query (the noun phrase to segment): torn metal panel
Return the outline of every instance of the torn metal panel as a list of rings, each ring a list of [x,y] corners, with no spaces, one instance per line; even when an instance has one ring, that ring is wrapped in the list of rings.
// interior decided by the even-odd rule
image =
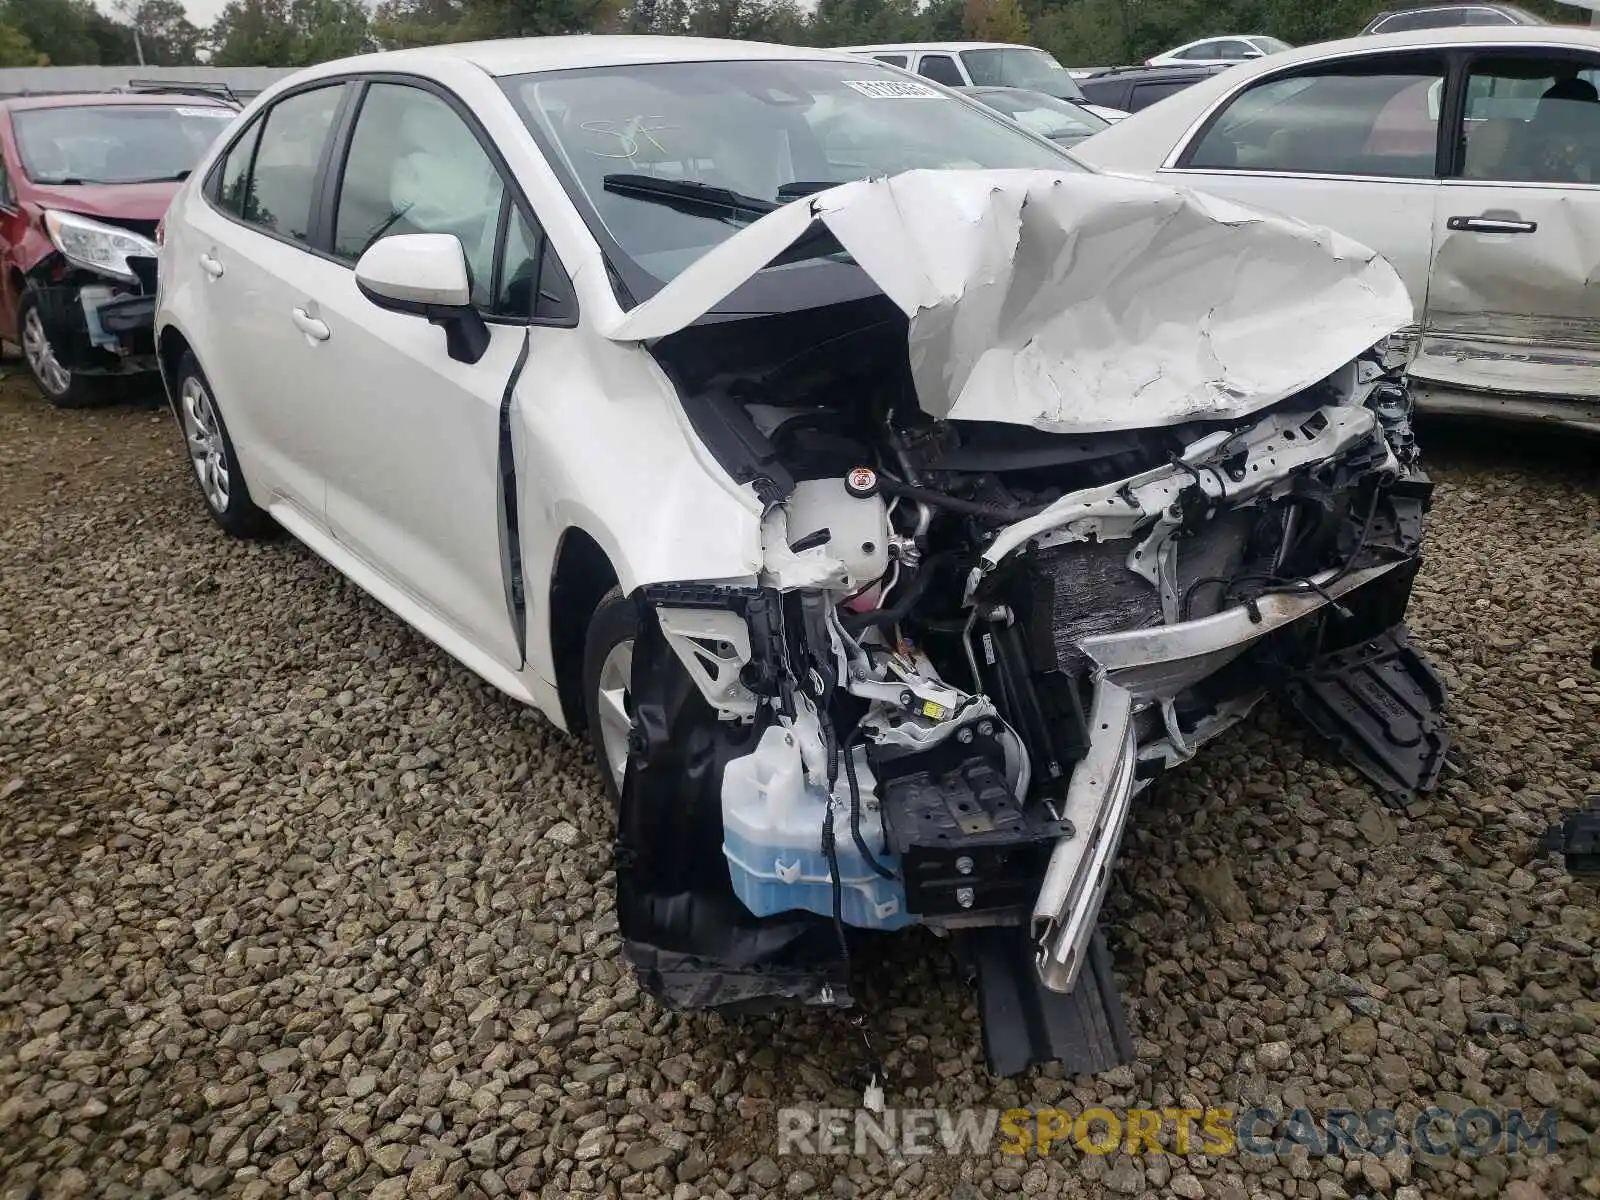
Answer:
[[[1494,418],[1537,424],[1555,424],[1600,435],[1600,398],[1515,396],[1418,383],[1413,389],[1413,399],[1418,412]]]
[[[1411,305],[1399,276],[1376,254],[1336,234],[1158,183],[1118,177],[1033,171],[917,172],[854,182],[793,202],[721,243],[606,333],[617,341],[661,337],[694,322],[819,220],[910,320],[909,354],[920,406],[932,416],[1030,425],[1049,432],[1117,431],[1248,415],[1317,383],[1413,319]]]

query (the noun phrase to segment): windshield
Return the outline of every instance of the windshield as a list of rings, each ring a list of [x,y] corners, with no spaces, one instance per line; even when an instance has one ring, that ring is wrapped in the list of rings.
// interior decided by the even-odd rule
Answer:
[[[1051,139],[1080,139],[1109,127],[1107,122],[1073,103],[1035,92],[1019,90],[980,91],[973,94],[984,104],[1007,116],[1029,130]]]
[[[548,72],[507,78],[502,84],[560,171],[581,213],[652,279],[664,283],[775,205],[836,184],[917,169],[1081,169],[1060,151],[968,101],[870,62],[747,60],[633,65]]]
[[[220,105],[121,105],[56,107],[15,111],[12,120],[22,166],[30,179],[41,184],[117,184],[177,180],[189,171],[236,114]]]
[[[1081,88],[1068,72],[1048,52],[1028,47],[963,50],[961,57],[974,84],[982,86],[1005,86],[1032,89],[1060,99],[1075,100],[1084,98]]]

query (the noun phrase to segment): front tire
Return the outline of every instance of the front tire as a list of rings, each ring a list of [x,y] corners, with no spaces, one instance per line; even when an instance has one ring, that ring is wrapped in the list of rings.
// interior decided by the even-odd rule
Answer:
[[[192,352],[184,352],[175,376],[174,389],[176,414],[199,489],[212,518],[229,535],[243,539],[258,539],[272,535],[277,529],[270,516],[253,502],[231,440],[213,396],[209,382]]]
[[[60,363],[42,320],[38,295],[31,290],[24,293],[19,305],[17,338],[29,373],[39,391],[52,406],[66,409],[87,407],[98,403],[104,396],[97,382],[71,371]]]
[[[637,607],[615,586],[602,598],[590,621],[586,637],[583,670],[584,705],[589,737],[604,788],[614,810],[620,806],[622,782],[625,774],[632,718],[630,689],[633,650],[638,631]]]

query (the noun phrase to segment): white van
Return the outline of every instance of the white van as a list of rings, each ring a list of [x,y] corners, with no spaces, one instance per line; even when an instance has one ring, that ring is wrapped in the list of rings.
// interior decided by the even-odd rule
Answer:
[[[1129,115],[1124,111],[1088,103],[1073,76],[1047,52],[1032,46],[972,41],[885,44],[845,47],[839,49],[904,69],[947,86],[1005,86],[1032,90],[1080,105],[1110,123]]]

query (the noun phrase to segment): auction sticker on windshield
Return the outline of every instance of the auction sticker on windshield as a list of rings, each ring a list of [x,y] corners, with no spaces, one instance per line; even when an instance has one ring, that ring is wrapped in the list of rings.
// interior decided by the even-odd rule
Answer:
[[[912,81],[880,80],[844,80],[845,85],[870,98],[941,98],[941,93],[930,86]]]

